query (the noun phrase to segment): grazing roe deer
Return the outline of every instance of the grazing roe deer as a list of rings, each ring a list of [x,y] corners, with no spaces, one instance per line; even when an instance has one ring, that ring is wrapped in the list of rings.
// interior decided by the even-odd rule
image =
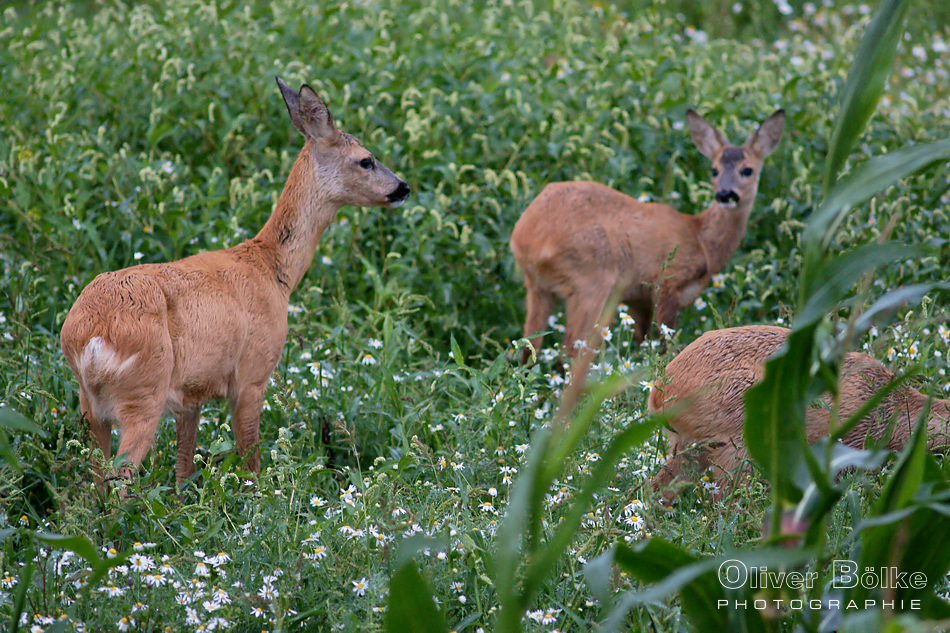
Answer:
[[[120,469],[121,478],[131,479],[149,449],[163,413],[175,412],[177,437],[177,481],[193,475],[200,407],[208,400],[227,398],[231,407],[233,432],[249,471],[259,472],[259,423],[265,386],[279,359],[286,340],[288,299],[310,266],[321,235],[343,205],[397,207],[409,196],[409,186],[384,166],[353,137],[337,130],[332,116],[317,94],[305,84],[298,93],[276,78],[294,127],[307,139],[271,216],[257,236],[229,249],[201,253],[172,263],[139,265],[98,275],[82,292],[63,323],[61,345],[68,363],[78,379],[81,410],[107,461],[110,457],[112,421],[121,429],[120,454],[127,454],[127,464]],[[96,466],[98,480],[103,482],[103,472]]]
[[[790,330],[769,326],[746,326],[706,332],[681,351],[666,367],[667,378],[653,389],[648,400],[649,411],[657,412],[668,406],[675,407],[667,432],[669,459],[653,481],[654,488],[672,499],[684,482],[694,481],[711,467],[710,479],[715,479],[732,474],[746,458],[743,437],[745,391],[763,379],[766,360],[785,343]],[[899,451],[908,440],[929,398],[905,384],[890,393],[874,411],[855,426],[842,440],[849,446],[861,448],[869,438],[877,442],[890,432],[886,448]],[[881,388],[895,377],[884,365],[867,354],[852,352],[845,356],[841,369],[838,420],[845,421]],[[950,445],[950,402],[933,398],[928,419],[928,446],[933,449]],[[826,395],[821,403],[808,409],[806,415],[806,437],[809,444],[828,434],[832,421],[832,401]]]
[[[527,293],[527,314],[524,329],[525,336],[544,330],[558,296],[566,301],[566,328],[563,347],[573,356],[574,341],[587,339],[612,293],[617,292],[631,308],[638,343],[646,335],[653,320],[675,329],[678,310],[694,301],[709,284],[713,275],[722,269],[740,245],[755,198],[763,159],[775,149],[782,135],[785,119],[783,110],[775,111],[741,147],[731,146],[722,134],[691,110],[686,113],[692,138],[701,153],[712,161],[712,183],[715,194],[713,203],[699,215],[685,215],[664,204],[641,202],[601,184],[590,182],[549,183],[526,209],[513,230],[509,245],[523,274]],[[530,361],[531,349],[523,348],[522,363]],[[541,349],[541,337],[531,340],[536,352]],[[674,259],[664,267],[675,248]]]

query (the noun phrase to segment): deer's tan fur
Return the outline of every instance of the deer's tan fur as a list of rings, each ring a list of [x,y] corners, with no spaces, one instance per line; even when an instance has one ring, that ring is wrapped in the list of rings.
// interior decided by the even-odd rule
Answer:
[[[654,413],[668,406],[674,407],[667,432],[669,459],[654,480],[654,487],[671,498],[683,482],[694,481],[706,471],[714,479],[733,474],[747,457],[743,443],[744,397],[746,390],[763,379],[766,360],[785,343],[789,330],[768,326],[746,326],[706,332],[681,351],[666,367],[666,378],[649,394],[648,407]],[[905,384],[887,396],[879,406],[846,435],[844,443],[861,448],[867,440],[877,441],[891,433],[885,447],[900,451],[910,436],[929,398]],[[895,377],[879,361],[864,353],[848,353],[842,364],[838,420],[845,421],[876,392]],[[935,399],[931,401],[928,425],[928,445],[934,449],[950,445],[950,406],[946,400]],[[807,410],[806,437],[810,444],[828,433],[832,420],[833,401],[827,394],[823,404],[817,403]]]
[[[527,293],[527,314],[524,330],[526,336],[544,330],[558,297],[566,301],[565,347],[571,354],[576,340],[586,340],[613,291],[630,306],[638,341],[646,335],[653,320],[675,329],[678,310],[694,301],[709,284],[713,275],[722,269],[740,245],[756,195],[762,163],[778,144],[784,127],[784,112],[776,112],[740,147],[730,146],[723,135],[690,110],[687,118],[694,143],[713,163],[714,202],[698,216],[680,213],[667,205],[641,202],[601,184],[590,182],[549,183],[526,209],[513,230],[509,245],[523,274]],[[536,350],[541,349],[541,337],[531,340]],[[526,363],[532,352],[526,348],[521,359]],[[664,271],[664,266],[675,249],[675,256]]]
[[[380,163],[353,137],[338,131],[326,106],[308,85],[295,92],[277,79],[294,126],[307,138],[271,216],[257,236],[229,249],[201,253],[175,262],[140,265],[99,275],[85,288],[67,316],[61,332],[61,345],[67,361],[79,381],[80,406],[106,459],[110,458],[112,422],[121,430],[119,453],[127,453],[127,464],[119,474],[128,479],[146,456],[163,413],[175,413],[178,443],[176,475],[179,480],[192,475],[200,408],[208,399],[228,399],[237,446],[251,471],[259,471],[259,421],[264,390],[284,346],[287,330],[287,310],[290,294],[308,269],[321,235],[343,205],[398,207],[410,192],[406,184]]]

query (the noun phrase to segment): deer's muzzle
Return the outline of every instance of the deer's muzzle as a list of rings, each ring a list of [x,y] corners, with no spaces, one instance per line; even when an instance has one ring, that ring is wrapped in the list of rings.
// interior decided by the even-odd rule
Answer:
[[[716,201],[722,204],[734,203],[738,203],[740,199],[739,195],[735,191],[731,190],[720,190],[716,192],[715,197]]]
[[[402,180],[394,191],[387,195],[387,200],[390,202],[399,202],[405,200],[409,195],[411,191],[410,187],[403,181]]]

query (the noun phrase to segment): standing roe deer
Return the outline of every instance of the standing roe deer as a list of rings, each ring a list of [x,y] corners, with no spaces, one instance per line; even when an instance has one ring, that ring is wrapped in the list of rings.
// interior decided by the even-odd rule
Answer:
[[[119,474],[124,480],[133,477],[153,441],[159,420],[165,412],[175,412],[177,437],[177,481],[193,474],[200,408],[207,400],[227,398],[232,412],[232,426],[239,451],[251,472],[259,472],[259,421],[265,387],[286,343],[288,298],[309,267],[322,234],[343,205],[397,207],[409,196],[409,186],[380,163],[353,137],[337,130],[332,116],[317,94],[305,84],[298,93],[276,78],[294,127],[307,139],[272,214],[257,236],[229,249],[201,253],[172,263],[139,265],[98,275],[82,292],[64,322],[60,342],[69,366],[78,378],[81,409],[107,461],[110,457],[112,421],[122,429],[119,453],[128,457]],[[101,484],[104,475],[97,465],[96,472]]]
[[[784,127],[785,115],[781,109],[768,118],[741,147],[730,146],[723,135],[690,109],[686,115],[692,138],[699,151],[712,161],[713,203],[699,215],[685,215],[664,204],[643,203],[603,185],[591,182],[549,183],[522,214],[513,231],[509,244],[524,277],[527,294],[526,336],[544,330],[558,296],[566,301],[566,330],[563,345],[571,356],[575,341],[587,339],[612,293],[617,291],[633,312],[638,343],[647,333],[655,314],[657,322],[675,329],[678,310],[694,301],[709,284],[713,275],[722,269],[740,245],[757,191],[762,162],[778,145]],[[528,363],[532,351],[524,347],[521,362]],[[541,349],[541,337],[531,340],[536,352]],[[675,248],[675,257],[664,270],[664,266]]]
[[[647,402],[651,412],[659,412],[666,406],[675,407],[667,432],[669,459],[652,482],[669,499],[677,494],[677,484],[695,480],[711,467],[711,479],[732,474],[746,458],[743,437],[745,391],[763,379],[767,359],[785,343],[790,330],[769,326],[746,326],[706,332],[681,351],[666,367],[667,378],[653,389]],[[877,408],[845,435],[844,444],[858,448],[863,447],[866,439],[880,440],[891,430],[886,448],[899,451],[910,437],[928,398],[910,386],[902,385],[887,396]],[[863,353],[852,352],[846,355],[841,368],[839,419],[845,421],[874,394],[895,377],[879,361]],[[950,402],[933,398],[928,419],[928,446],[932,449],[950,445]],[[831,398],[823,397],[825,403],[809,408],[806,415],[806,437],[809,444],[828,434],[832,419]]]

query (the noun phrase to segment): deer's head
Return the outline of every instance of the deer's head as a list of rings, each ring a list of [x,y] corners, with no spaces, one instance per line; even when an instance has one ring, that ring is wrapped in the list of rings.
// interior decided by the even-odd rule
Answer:
[[[306,83],[297,93],[278,77],[277,82],[294,126],[306,138],[313,161],[313,166],[328,197],[338,204],[368,207],[396,207],[401,205],[411,192],[409,186],[375,158],[356,138],[337,129],[331,114],[322,100]]]
[[[783,110],[779,110],[765,120],[741,147],[730,145],[726,138],[694,111],[688,110],[687,115],[689,129],[694,142],[701,153],[712,161],[712,182],[715,194],[715,199],[722,207],[732,208],[743,202],[751,203],[756,195],[761,167],[765,159],[779,143],[784,127],[785,115]]]

